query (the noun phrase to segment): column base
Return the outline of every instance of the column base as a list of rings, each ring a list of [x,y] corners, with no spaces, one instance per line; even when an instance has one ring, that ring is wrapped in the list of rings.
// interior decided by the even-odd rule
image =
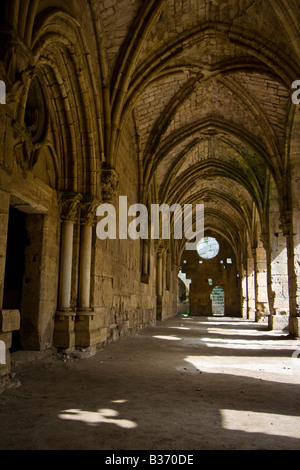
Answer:
[[[269,330],[274,331],[279,331],[284,333],[288,333],[289,331],[289,316],[287,315],[270,315],[268,318],[268,326]]]
[[[289,330],[290,336],[297,338],[300,338],[300,317],[296,317],[290,316],[289,319]]]
[[[70,349],[75,347],[75,322],[76,312],[63,312],[59,311],[56,312],[54,332],[54,347],[61,349]]]
[[[95,324],[94,319],[95,314],[90,311],[82,312],[77,312],[75,327],[75,344],[76,348],[87,348],[105,342],[107,339],[107,328],[97,328]]]

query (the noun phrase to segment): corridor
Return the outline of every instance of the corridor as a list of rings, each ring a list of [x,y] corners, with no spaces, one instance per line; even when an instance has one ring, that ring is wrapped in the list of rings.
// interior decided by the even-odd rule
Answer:
[[[238,319],[215,317],[197,317],[177,316],[108,345],[91,357],[77,358],[51,352],[35,354],[24,351],[15,353],[12,358],[12,385],[0,395],[0,449],[53,450],[252,450],[261,449],[292,450],[300,448],[300,357],[300,340],[293,340],[282,334],[267,330],[265,325]]]

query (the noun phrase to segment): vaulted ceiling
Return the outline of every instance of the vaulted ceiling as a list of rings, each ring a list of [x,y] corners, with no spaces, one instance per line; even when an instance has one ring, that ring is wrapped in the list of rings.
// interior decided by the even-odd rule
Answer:
[[[274,183],[278,191],[280,208],[284,209],[287,200],[286,185],[288,172],[287,147],[291,108],[291,84],[299,74],[299,56],[297,52],[299,29],[299,2],[252,0],[238,1],[171,0],[142,2],[128,1],[111,2],[111,9],[101,11],[107,44],[107,53],[112,79],[112,122],[115,129],[121,130],[132,112],[135,118],[143,171],[144,197],[154,180],[160,202],[173,203],[205,202],[206,227],[226,235],[234,244],[238,243],[239,231],[250,229],[254,207],[264,225],[270,181]]]
[[[300,0],[91,0],[62,2],[58,0],[28,0],[20,3],[14,0],[9,5],[7,20],[24,40],[24,61],[29,48],[34,55],[31,60],[47,83],[64,137],[65,154],[74,156],[72,181],[77,181],[77,189],[86,170],[91,175],[84,188],[97,186],[97,157],[117,168],[120,142],[129,123],[134,119],[140,174],[141,202],[146,202],[153,188],[159,203],[205,203],[206,228],[223,234],[237,247],[241,231],[250,231],[253,221],[253,214],[257,213],[263,230],[266,223],[269,189],[271,184],[277,189],[279,210],[286,210],[289,203],[289,176],[288,143],[293,110],[291,99],[291,85],[300,75]],[[69,134],[63,125],[68,122]]]

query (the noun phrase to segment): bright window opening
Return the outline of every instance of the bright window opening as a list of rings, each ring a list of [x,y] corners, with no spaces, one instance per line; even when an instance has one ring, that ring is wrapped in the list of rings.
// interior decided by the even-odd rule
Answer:
[[[197,250],[200,257],[204,259],[211,259],[215,258],[218,254],[220,249],[219,244],[215,238],[206,237],[200,241],[197,247]]]

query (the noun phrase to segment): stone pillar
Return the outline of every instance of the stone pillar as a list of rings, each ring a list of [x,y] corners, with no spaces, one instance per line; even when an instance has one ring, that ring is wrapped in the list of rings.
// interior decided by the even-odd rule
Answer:
[[[242,306],[241,304],[242,310],[242,315],[244,319],[248,319],[249,311],[249,301],[248,282],[247,261],[247,257],[244,257],[241,264],[241,272],[242,270],[241,277],[242,297]]]
[[[94,319],[95,315],[91,308],[91,276],[92,254],[92,248],[93,230],[96,220],[96,212],[97,208],[100,203],[97,199],[92,197],[83,199],[81,210],[81,229],[80,252],[79,279],[78,305],[75,328],[76,334],[76,347],[89,347],[101,342],[98,329],[96,327]]]
[[[268,288],[267,275],[267,264],[266,251],[261,240],[259,240],[256,248],[253,249],[253,254],[255,270],[255,283],[256,305],[256,314],[255,320],[258,322],[263,322],[269,314]]]
[[[82,225],[81,230],[80,257],[80,265],[79,288],[78,311],[90,311],[90,302],[91,266],[92,244],[92,231],[93,227],[90,225]]]
[[[74,222],[70,220],[64,220],[62,224],[61,249],[60,266],[59,295],[58,308],[60,312],[66,312],[71,310],[71,292],[72,270],[73,244]]]
[[[295,112],[293,126],[290,143],[290,159],[289,157],[290,166],[289,170],[290,178],[287,185],[290,189],[291,202],[290,213],[282,214],[281,220],[282,224],[290,227],[290,231],[286,230],[288,241],[288,258],[289,280],[290,306],[290,320],[289,331],[292,337],[300,337],[300,136],[299,132],[300,124],[300,105],[295,106]]]
[[[71,195],[64,195],[62,199],[62,207],[61,214],[62,222],[61,243],[60,266],[59,292],[58,305],[58,309],[56,314],[54,336],[54,344],[57,348],[68,349],[75,347],[75,312],[72,311],[71,306],[72,267],[73,259],[73,245],[74,225],[76,220],[81,199],[80,195]]]
[[[290,312],[289,325],[289,332],[292,337],[300,337],[300,210],[298,211],[294,210],[292,216],[290,227],[290,231],[286,230],[287,234],[288,265],[289,283]],[[300,185],[300,177],[299,179],[299,187]],[[300,197],[300,190],[299,195]]]
[[[270,214],[270,239],[268,259],[269,263],[268,270],[268,275],[269,301],[270,307],[269,328],[273,330],[279,330],[284,331],[288,329],[289,321],[289,292],[288,269],[287,246],[287,240],[285,235],[282,230],[278,227],[278,214]]]
[[[255,264],[255,260],[253,256],[253,251],[248,248],[247,251],[247,282],[248,304],[248,314],[247,318],[252,321],[255,321],[256,315],[256,283]]]

